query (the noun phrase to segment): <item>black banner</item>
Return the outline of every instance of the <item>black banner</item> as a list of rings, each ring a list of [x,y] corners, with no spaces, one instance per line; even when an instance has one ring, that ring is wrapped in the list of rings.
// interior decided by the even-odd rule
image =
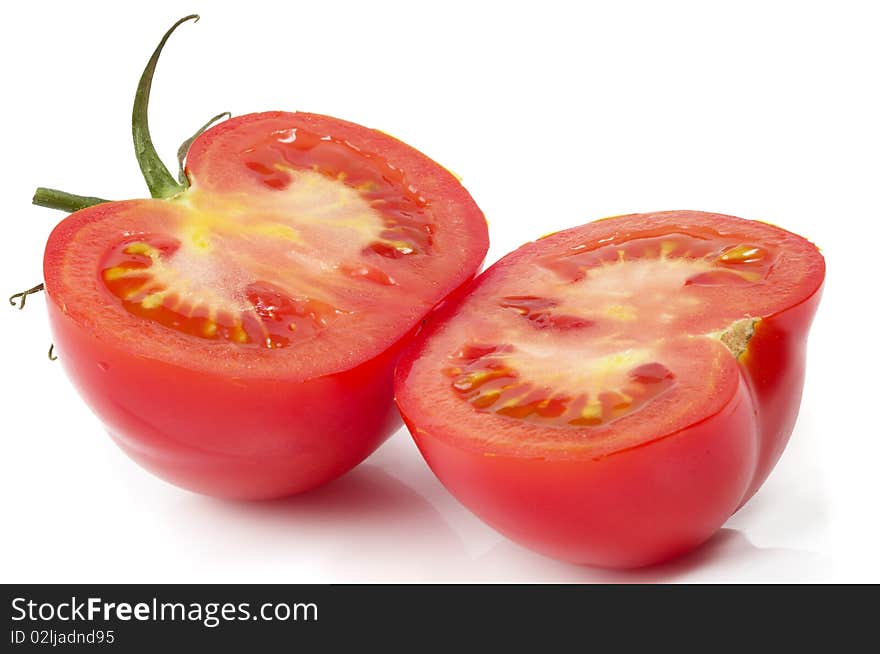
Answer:
[[[877,587],[735,586],[442,586],[178,585],[6,585],[7,630],[2,651],[64,650],[69,651],[111,650],[121,652],[218,648],[222,651],[263,651],[270,646],[285,646],[284,652],[307,646],[330,652],[352,644],[412,649],[431,649],[444,642],[466,651],[476,635],[497,645],[511,643],[516,645],[570,642],[586,649],[610,638],[619,647],[662,644],[682,646],[699,634],[710,634],[709,648],[713,642],[764,642],[773,634],[789,645],[843,620],[843,629],[836,628],[838,646],[872,624],[877,608]]]

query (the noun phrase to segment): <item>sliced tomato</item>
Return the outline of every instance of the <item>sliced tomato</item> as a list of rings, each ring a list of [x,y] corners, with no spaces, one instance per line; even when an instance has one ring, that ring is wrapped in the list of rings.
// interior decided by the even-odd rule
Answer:
[[[57,347],[85,396],[125,448],[140,461],[176,483],[211,494],[256,497],[283,495],[316,485],[355,465],[389,434],[395,420],[389,378],[400,343],[431,308],[474,276],[489,245],[485,220],[466,190],[450,173],[414,149],[382,133],[336,119],[311,114],[272,112],[233,118],[206,132],[191,147],[188,159],[189,189],[169,200],[137,200],[102,204],[74,213],[56,227],[47,244],[44,271]]]
[[[816,248],[805,239],[768,224],[700,212],[670,212],[610,218],[549,236],[509,254],[478,278],[462,301],[441,311],[403,358],[396,375],[397,403],[428,463],[448,488],[489,522],[516,539],[560,558],[604,565],[641,565],[673,555],[706,540],[763,480],[788,437],[799,400],[802,377],[791,376],[784,398],[760,391],[761,380],[785,372],[779,354],[803,342],[824,275],[824,262]],[[780,331],[793,311],[800,317]]]

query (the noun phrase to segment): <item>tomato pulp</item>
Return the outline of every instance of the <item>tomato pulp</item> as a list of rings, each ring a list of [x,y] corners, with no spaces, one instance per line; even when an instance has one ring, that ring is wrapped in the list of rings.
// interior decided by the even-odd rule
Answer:
[[[769,224],[702,212],[676,211],[610,218],[551,235],[508,254],[479,277],[460,301],[442,308],[405,353],[396,371],[396,402],[423,456],[443,484],[462,502],[499,531],[537,551],[571,562],[613,567],[634,567],[658,562],[693,548],[711,536],[761,485],[780,456],[795,424],[803,384],[805,342],[824,279],[824,259],[807,240]]]
[[[433,307],[474,277],[488,247],[487,227],[479,208],[453,175],[421,153],[384,133],[334,118],[306,113],[267,112],[235,117],[202,133],[189,147],[183,187],[178,188],[153,151],[144,119],[150,79],[166,34],[143,76],[134,113],[134,136],[141,166],[155,199],[105,202],[74,212],[56,227],[45,246],[44,273],[53,338],[64,366],[80,392],[122,448],[139,463],[174,484],[210,495],[244,498],[278,497],[307,490],[342,474],[371,453],[400,423],[392,398],[392,372],[402,344]]]

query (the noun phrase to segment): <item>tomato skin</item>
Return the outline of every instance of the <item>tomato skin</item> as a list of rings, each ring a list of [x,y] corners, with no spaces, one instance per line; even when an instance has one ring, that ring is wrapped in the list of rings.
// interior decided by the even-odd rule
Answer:
[[[404,339],[373,359],[351,370],[303,382],[285,382],[281,380],[238,380],[218,374],[210,376],[154,360],[135,357],[111,347],[70,320],[54,301],[48,303],[51,326],[59,358],[76,387],[122,449],[138,463],[171,483],[212,496],[262,500],[306,491],[341,475],[362,461],[401,424],[391,399],[391,372]]]
[[[437,477],[458,499],[497,531],[534,550],[568,562],[619,568],[638,567],[670,558],[693,548],[712,536],[735,510],[752,478],[759,448],[753,405],[745,382],[742,378],[735,394],[719,413],[697,424],[652,443],[596,459],[568,460],[491,456],[456,447],[418,427],[404,415],[418,448]]]
[[[805,377],[807,336],[822,294],[821,286],[815,293],[799,304],[760,321],[746,351],[740,360],[741,369],[748,382],[755,403],[761,437],[759,455],[752,481],[740,505],[749,500],[765,481],[780,458],[795,426],[801,399]]]

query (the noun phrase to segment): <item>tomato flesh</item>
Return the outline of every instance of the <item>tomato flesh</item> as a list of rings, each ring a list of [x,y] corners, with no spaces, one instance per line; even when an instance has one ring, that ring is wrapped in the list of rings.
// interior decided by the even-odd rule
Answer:
[[[810,313],[783,339],[769,344],[762,335],[807,301],[815,309],[825,264],[814,245],[771,225],[700,212],[670,212],[608,219],[546,237],[507,256],[478,278],[462,301],[442,311],[408,351],[397,370],[397,403],[428,463],[455,495],[503,532],[561,558],[605,565],[641,565],[693,546],[710,535],[761,482],[775,462],[761,452],[775,450],[787,439],[792,425],[778,417],[796,410],[801,389],[794,383],[784,403],[760,391],[756,385],[779,365],[778,349],[789,339],[804,340]],[[532,483],[544,487],[553,460],[583,471],[583,488],[569,488],[576,495],[606,492],[593,486],[590,470],[601,461],[610,469],[637,451],[649,461],[656,450],[655,470],[642,479],[634,479],[616,507],[583,506],[561,496],[539,516],[522,517],[509,500],[511,494],[526,503]],[[603,534],[545,537],[561,523],[596,521],[595,510],[642,513],[631,502],[654,502],[661,494],[685,492],[716,498],[708,519],[683,536],[681,522],[656,513],[643,517],[657,522],[657,532],[641,541],[619,530]],[[670,438],[694,443],[690,456],[701,458],[712,444],[703,428],[691,439],[697,425],[711,424],[714,432],[736,430],[729,438],[736,453],[718,467],[716,479],[733,487],[709,492],[686,479],[673,480],[658,443]],[[680,511],[697,510],[685,502]]]
[[[57,348],[78,386],[117,439],[139,460],[177,484],[219,496],[267,497],[295,493],[336,476],[366,456],[394,427],[390,372],[402,341],[432,307],[467,282],[479,267],[488,245],[485,219],[456,178],[425,156],[383,133],[324,116],[272,112],[238,117],[209,130],[195,141],[188,155],[189,190],[169,200],[136,200],[98,205],[72,214],[55,229],[47,245],[44,270]],[[266,405],[261,398],[282,393],[278,407]],[[354,379],[371,386],[370,392],[350,389]],[[311,451],[321,439],[327,453],[304,453]],[[137,383],[136,394],[124,389]]]
[[[121,301],[123,307],[132,315],[158,323],[173,330],[209,340],[224,340],[238,345],[279,348],[314,336],[342,312],[330,304],[307,296],[292,297],[285,290],[263,281],[250,282],[235,290],[241,300],[234,304],[218,296],[214,287],[193,288],[192,280],[183,276],[174,265],[174,257],[180,250],[180,240],[140,234],[135,240],[125,240],[109,252],[101,271],[101,278],[110,294]]]

